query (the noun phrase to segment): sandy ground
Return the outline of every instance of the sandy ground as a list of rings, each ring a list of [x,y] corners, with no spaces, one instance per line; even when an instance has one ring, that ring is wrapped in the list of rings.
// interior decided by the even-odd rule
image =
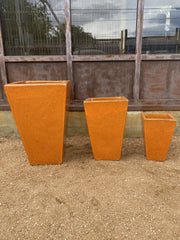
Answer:
[[[47,239],[72,240],[112,240],[116,239],[157,240],[176,240],[180,239],[180,137],[173,137],[173,138],[166,162],[155,162],[146,160],[144,154],[144,146],[143,139],[125,139],[123,145],[122,157],[120,161],[94,161],[88,137],[73,137],[66,140],[66,151],[63,165],[35,166],[30,166],[20,139],[0,139],[0,240],[34,240],[39,239],[43,240]]]

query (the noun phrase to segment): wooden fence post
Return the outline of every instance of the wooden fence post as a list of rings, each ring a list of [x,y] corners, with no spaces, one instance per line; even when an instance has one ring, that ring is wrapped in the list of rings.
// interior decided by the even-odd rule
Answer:
[[[74,99],[74,86],[73,73],[72,56],[72,45],[71,28],[71,1],[69,0],[65,0],[65,26],[66,44],[66,48],[67,66],[67,77],[71,82],[71,99]]]
[[[7,76],[5,62],[4,51],[3,42],[2,35],[1,22],[1,18],[0,21],[0,74],[3,88],[2,93],[3,98],[6,102],[7,101],[4,89],[4,85],[7,84]],[[0,90],[1,92],[1,88]]]
[[[136,32],[136,48],[135,65],[135,73],[133,90],[133,94],[134,100],[136,104],[139,102],[140,92],[140,79],[141,65],[141,61],[142,43],[143,25],[143,20],[144,4],[144,0],[138,0],[137,3],[137,15]]]

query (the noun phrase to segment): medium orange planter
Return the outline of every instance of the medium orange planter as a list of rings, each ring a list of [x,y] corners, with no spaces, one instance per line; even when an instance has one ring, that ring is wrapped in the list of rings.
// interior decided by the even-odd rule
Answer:
[[[176,120],[172,115],[168,114],[159,114],[145,113],[147,114],[142,113],[143,120],[144,124],[144,132],[145,146],[146,156],[147,160],[164,161],[165,161],[169,148],[173,134],[176,124]]]
[[[89,134],[93,152],[94,158],[97,160],[119,160],[121,156],[121,152],[123,140],[127,111],[128,103],[128,99],[124,97],[112,97],[108,98],[89,98],[84,101],[84,105]]]
[[[63,143],[64,137],[65,121],[66,109],[68,105],[70,97],[70,81],[25,81],[23,82],[17,82],[5,85],[5,90],[13,115],[15,119],[18,130],[25,148],[29,161],[31,165],[42,164],[58,164],[62,163],[63,155]]]

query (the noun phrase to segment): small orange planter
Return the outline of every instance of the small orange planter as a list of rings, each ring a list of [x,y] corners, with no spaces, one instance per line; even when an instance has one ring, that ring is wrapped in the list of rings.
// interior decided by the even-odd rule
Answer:
[[[144,124],[144,132],[145,146],[146,156],[147,160],[164,161],[165,161],[169,148],[173,134],[176,124],[176,120],[172,115],[168,114],[159,114],[145,113],[147,114],[142,113],[143,120]]]
[[[97,160],[119,160],[121,156],[121,152],[123,140],[127,111],[128,103],[128,99],[124,97],[113,97],[109,98],[89,98],[84,101],[84,105],[89,134],[93,152],[94,158]]]
[[[70,96],[70,81],[26,81],[22,82],[17,82],[5,85],[5,91],[13,114],[16,122],[17,127],[26,151],[29,161],[31,165],[44,164],[58,164],[62,163],[63,155],[63,146],[65,123],[66,108],[69,102]]]

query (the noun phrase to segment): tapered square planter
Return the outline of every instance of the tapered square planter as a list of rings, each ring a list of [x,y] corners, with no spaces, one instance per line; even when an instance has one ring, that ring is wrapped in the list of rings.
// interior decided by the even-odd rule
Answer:
[[[5,85],[5,91],[18,129],[30,163],[31,165],[48,164],[58,164],[62,163],[63,157],[63,143],[64,137],[65,123],[66,111],[69,103],[70,97],[70,81],[25,81],[23,82],[16,82],[9,84]]]
[[[121,152],[123,140],[127,111],[128,103],[128,99],[124,97],[110,97],[108,98],[90,98],[85,100],[84,103],[85,112],[88,128],[90,139],[94,157],[97,160],[119,160],[121,156]]]
[[[144,126],[144,132],[145,148],[146,156],[147,160],[161,161],[165,161],[169,148],[173,134],[176,124],[176,120],[172,115],[168,114],[159,114],[145,113],[147,114],[142,113],[143,120]]]

